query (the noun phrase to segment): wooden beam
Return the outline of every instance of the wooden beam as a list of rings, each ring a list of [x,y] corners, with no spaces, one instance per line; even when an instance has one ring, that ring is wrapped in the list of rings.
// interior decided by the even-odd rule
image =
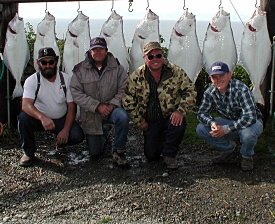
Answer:
[[[31,3],[46,2],[75,2],[75,0],[0,0],[0,4],[3,3]],[[109,0],[80,0],[83,1],[111,1]]]

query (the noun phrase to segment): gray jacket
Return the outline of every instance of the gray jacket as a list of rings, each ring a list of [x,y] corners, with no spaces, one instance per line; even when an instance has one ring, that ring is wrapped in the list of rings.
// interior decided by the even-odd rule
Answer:
[[[106,66],[100,75],[95,67],[94,67],[89,53],[86,54],[85,60],[76,65],[73,70],[73,74],[70,85],[71,91],[74,101],[80,108],[80,123],[86,135],[87,134],[92,134],[94,135],[103,134],[102,125],[102,120],[100,114],[96,110],[97,106],[101,103],[109,103],[121,108],[121,99],[125,89],[127,82],[128,77],[126,72],[122,65],[116,60],[112,54],[108,52],[106,60]]]

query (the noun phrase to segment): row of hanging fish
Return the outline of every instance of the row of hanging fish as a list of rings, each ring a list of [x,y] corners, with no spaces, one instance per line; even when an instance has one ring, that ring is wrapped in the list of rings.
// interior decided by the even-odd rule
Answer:
[[[185,8],[183,14],[175,24],[172,30],[168,52],[168,60],[184,69],[191,81],[194,83],[203,66],[208,73],[212,63],[219,60],[227,63],[232,72],[237,62],[237,52],[230,21],[230,14],[225,11],[221,6],[219,10],[209,23],[203,44],[203,49],[201,53],[198,41],[196,30],[196,17]],[[149,9],[144,17],[136,27],[129,54],[125,42],[123,28],[123,22],[122,17],[113,10],[110,16],[103,25],[100,34],[106,39],[108,46],[108,50],[114,54],[129,73],[133,71],[144,63],[143,56],[143,45],[151,41],[160,41],[159,26],[159,16]],[[268,33],[265,12],[257,7],[251,18],[247,23],[244,30],[241,42],[240,63],[247,71],[254,86],[253,92],[257,102],[263,104],[265,104],[259,87],[265,77],[266,71],[271,59],[271,44]],[[4,61],[11,72],[16,81],[16,87],[12,97],[22,96],[22,88],[20,80],[29,58],[29,52],[24,30],[24,26],[23,19],[17,15],[10,21],[6,36],[7,39],[4,51]],[[62,70],[71,75],[73,67],[85,58],[85,53],[89,48],[90,36],[89,17],[79,11],[77,16],[68,26],[64,47]],[[34,66],[37,71],[38,69],[36,61],[38,55],[38,50],[43,47],[53,47],[57,55],[61,55],[56,42],[55,29],[55,17],[46,11],[46,17],[37,25],[37,34],[34,46]]]

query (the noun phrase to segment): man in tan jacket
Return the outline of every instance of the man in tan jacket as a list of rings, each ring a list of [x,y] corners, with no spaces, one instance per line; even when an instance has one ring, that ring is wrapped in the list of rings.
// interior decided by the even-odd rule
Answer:
[[[104,145],[107,138],[107,134],[103,129],[104,124],[109,123],[114,125],[114,139],[112,144],[113,162],[117,165],[122,167],[129,166],[125,157],[125,152],[129,125],[129,121],[127,113],[121,106],[121,99],[126,86],[128,77],[126,71],[116,58],[108,51],[107,44],[104,38],[100,37],[96,37],[91,40],[90,49],[86,54],[85,60],[76,65],[73,70],[73,74],[70,87],[74,101],[80,108],[80,123],[85,133],[87,144],[91,157],[97,158],[104,153]]]

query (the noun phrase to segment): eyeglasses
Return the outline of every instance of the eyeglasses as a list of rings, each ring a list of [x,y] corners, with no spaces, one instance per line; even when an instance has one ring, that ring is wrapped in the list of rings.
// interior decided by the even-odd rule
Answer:
[[[51,65],[53,65],[55,62],[55,60],[51,60],[47,61],[46,60],[43,60],[39,62],[44,66],[48,64]]]
[[[155,55],[149,55],[146,57],[150,60],[153,60],[155,58],[159,59],[162,58],[163,55],[162,54],[159,54]]]

